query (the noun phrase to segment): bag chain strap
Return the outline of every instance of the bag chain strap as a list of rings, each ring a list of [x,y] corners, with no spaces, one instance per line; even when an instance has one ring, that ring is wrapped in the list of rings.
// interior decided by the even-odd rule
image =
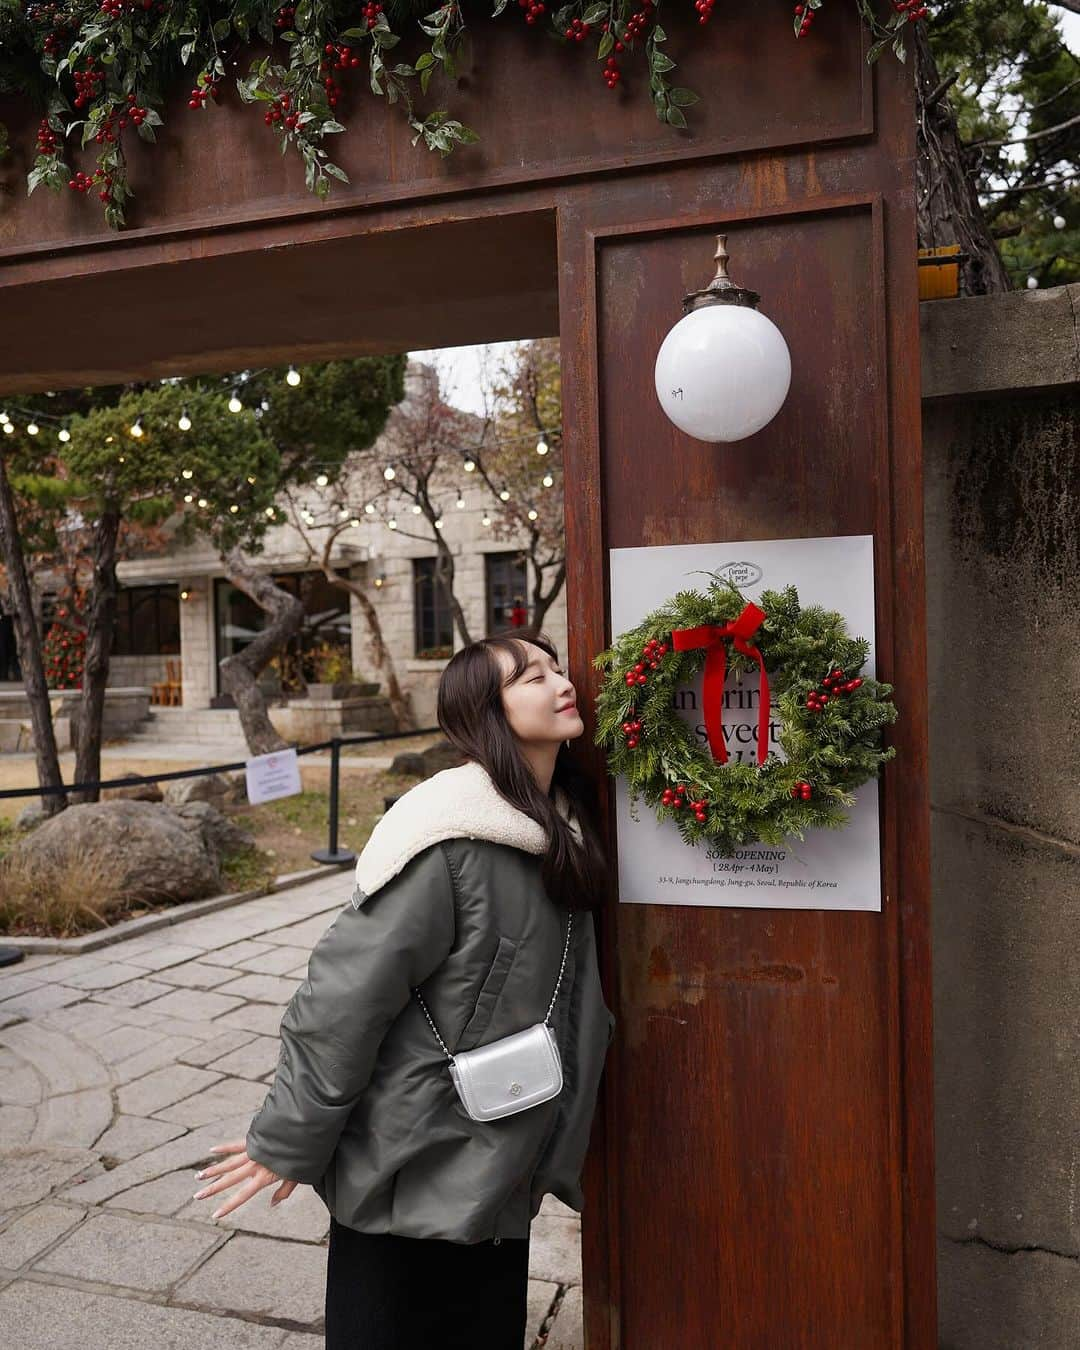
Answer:
[[[572,923],[572,912],[568,915],[566,939],[556,986],[548,1009],[544,1019],[544,1024],[550,1026],[550,1021],[558,996],[562,981],[569,948]],[[450,1051],[441,1037],[424,1000],[418,989],[414,987],[413,991],[439,1044],[451,1065],[455,1063],[454,1055]]]

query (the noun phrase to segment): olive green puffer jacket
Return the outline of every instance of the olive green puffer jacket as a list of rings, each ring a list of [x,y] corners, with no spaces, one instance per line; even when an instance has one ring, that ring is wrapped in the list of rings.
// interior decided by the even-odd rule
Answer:
[[[456,1094],[445,1057],[410,989],[419,985],[441,1035],[453,1052],[474,1048],[542,1021],[557,981],[568,917],[550,901],[540,879],[543,829],[500,796],[483,766],[471,762],[435,775],[404,794],[379,822],[358,862],[354,894],[312,951],[307,973],[280,1022],[282,1045],[275,1078],[247,1133],[247,1154],[280,1176],[313,1185],[338,1222],[362,1231],[471,1243],[495,1237],[525,1237],[546,1192],[579,1211],[583,1205],[580,1179],[602,1068],[615,1021],[602,999],[592,913],[576,910],[564,977],[552,1019],[563,1063],[564,1085],[558,1097],[514,1115],[483,1123],[469,1119]],[[569,808],[561,792],[556,799],[565,816]]]

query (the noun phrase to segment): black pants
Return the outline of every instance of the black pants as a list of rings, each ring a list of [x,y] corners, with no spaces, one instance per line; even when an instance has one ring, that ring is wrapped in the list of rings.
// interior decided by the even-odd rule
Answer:
[[[326,1350],[522,1350],[526,1329],[529,1237],[471,1244],[359,1232],[331,1220],[326,1287]]]

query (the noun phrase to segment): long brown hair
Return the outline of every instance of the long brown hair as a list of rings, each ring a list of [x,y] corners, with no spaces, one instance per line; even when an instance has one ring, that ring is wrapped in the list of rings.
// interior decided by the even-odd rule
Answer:
[[[498,634],[475,641],[454,654],[441,674],[437,697],[437,722],[448,739],[466,758],[483,765],[503,798],[544,827],[549,841],[542,863],[542,880],[547,894],[556,903],[575,909],[599,908],[607,897],[609,883],[608,862],[598,826],[597,799],[591,779],[579,769],[565,743],[558,748],[549,795],[542,791],[507,720],[501,697],[502,686],[520,678],[530,658],[522,643],[531,643],[559,661],[557,649],[546,634],[525,626],[509,634]],[[556,786],[566,792],[583,836],[579,846],[566,820],[556,809],[554,798]],[[505,680],[494,649],[505,651],[513,662],[512,672]]]

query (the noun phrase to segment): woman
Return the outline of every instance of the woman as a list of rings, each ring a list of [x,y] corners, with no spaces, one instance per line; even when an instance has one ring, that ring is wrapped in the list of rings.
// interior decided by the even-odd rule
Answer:
[[[571,685],[548,638],[532,630],[478,640],[453,656],[439,681],[438,724],[466,761],[409,789],[378,822],[357,863],[354,894],[311,953],[307,974],[282,1017],[279,1068],[246,1138],[210,1149],[230,1156],[197,1174],[213,1180],[196,1199],[238,1188],[212,1217],[227,1215],[267,1186],[276,1186],[270,1204],[285,1200],[299,1183],[311,1184],[331,1212],[326,1299],[326,1350],[520,1350],[525,1334],[530,1223],[547,1192],[580,1211],[580,1175],[613,1020],[601,993],[592,913],[607,893],[607,872],[588,783],[571,764],[567,747],[584,729]],[[512,1115],[477,1122],[459,1100],[440,1041],[459,1054],[544,1021],[557,988],[550,1019],[562,1061],[563,1087],[557,1096]]]

